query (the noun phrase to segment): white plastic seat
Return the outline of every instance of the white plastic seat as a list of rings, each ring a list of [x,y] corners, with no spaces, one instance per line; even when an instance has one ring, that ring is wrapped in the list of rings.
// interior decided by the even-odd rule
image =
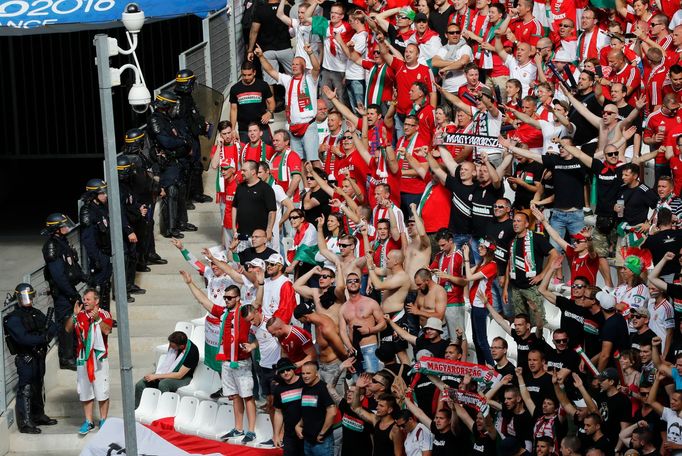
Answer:
[[[218,404],[218,409],[214,420],[210,426],[199,428],[197,432],[198,436],[210,439],[217,440],[222,436],[234,428],[234,414],[232,405],[228,404]]]
[[[546,300],[544,300],[545,316],[547,326],[545,327],[555,330],[560,327],[561,311],[558,307]]]
[[[514,364],[518,364],[516,362],[518,358],[517,344],[511,336],[511,335],[506,334],[505,337],[506,342],[507,341],[508,346],[507,357],[514,360]]]
[[[155,372],[158,367],[159,366],[163,364],[167,356],[167,353],[163,353],[158,357],[157,361],[154,366],[154,370]]]
[[[178,389],[177,393],[183,396],[193,396],[203,400],[210,399],[210,395],[216,391],[217,391],[220,386],[220,379],[219,374],[204,364],[200,364],[196,368],[192,379],[189,384]]]
[[[195,326],[190,337],[191,342],[196,346],[199,352],[200,360],[203,361],[205,352],[205,326]]]
[[[216,419],[216,415],[219,407],[217,403],[210,400],[201,401],[198,406],[193,420],[189,425],[185,426],[181,432],[190,435],[198,435],[199,430],[208,428]]]
[[[487,334],[488,339],[490,344],[492,344],[492,340],[496,337],[506,338],[508,334],[496,321],[492,319],[488,321]]]
[[[182,321],[178,321],[175,325],[174,331],[173,332],[177,331],[181,331],[187,335],[187,337],[190,337],[194,329],[194,325],[190,322]],[[155,346],[155,351],[158,353],[167,353],[169,345],[167,341],[166,343]]]
[[[255,431],[257,438],[255,443],[260,442],[266,441],[272,439],[273,433],[272,424],[269,415],[264,413],[258,413],[257,416],[255,428]]]
[[[554,343],[553,340],[553,330],[547,327],[543,327],[543,337],[546,343],[547,342],[552,348],[556,348]]]
[[[197,398],[190,396],[183,396],[180,401],[174,423],[174,429],[178,432],[185,434],[193,434],[193,432],[187,430],[191,428],[191,424],[194,420],[199,402]]]
[[[197,326],[204,326],[205,324],[205,317],[209,315],[208,311],[204,316],[191,320],[192,325]]]
[[[175,417],[180,400],[180,398],[178,394],[170,392],[162,393],[156,408],[149,420],[141,420],[141,423],[148,424],[156,420],[167,417]]]
[[[156,408],[160,398],[161,394],[160,390],[153,388],[144,388],[139,405],[135,411],[135,417],[136,421],[140,421],[151,418]]]

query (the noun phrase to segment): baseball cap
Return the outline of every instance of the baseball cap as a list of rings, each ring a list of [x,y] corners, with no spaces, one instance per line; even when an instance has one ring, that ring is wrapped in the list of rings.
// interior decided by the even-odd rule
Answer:
[[[246,265],[252,267],[258,267],[264,270],[265,268],[265,261],[260,258],[253,258],[253,259],[247,262]]]
[[[618,373],[616,369],[612,367],[609,367],[605,369],[598,376],[600,380],[612,380],[616,382],[618,382],[619,378]]]
[[[578,233],[574,235],[571,235],[571,239],[572,238],[576,240],[587,240],[591,239],[581,232]]]
[[[271,254],[265,262],[267,263],[284,265],[284,260],[282,256],[280,254],[274,253],[275,254]]]
[[[221,246],[214,246],[210,248],[209,247],[209,251],[213,257],[220,261],[226,262],[227,260],[227,254],[225,249]]]
[[[429,317],[427,320],[426,324],[424,325],[424,329],[432,329],[438,331],[442,333],[443,331],[442,325],[443,327],[442,321],[435,317]]]
[[[599,291],[596,296],[596,298],[600,305],[603,310],[608,310],[614,309],[616,305],[616,301],[614,296],[604,291]]]
[[[643,316],[641,317],[649,318],[650,316],[649,312],[647,311],[649,310],[644,307],[640,307],[629,310],[633,316],[634,315]]]
[[[561,48],[552,58],[553,61],[558,62],[570,63],[574,61],[575,59],[571,57],[569,53],[563,48]]]
[[[287,358],[280,358],[277,362],[275,366],[273,366],[277,374],[281,373],[282,371],[289,370],[295,370],[296,366]]]
[[[427,18],[426,14],[419,12],[420,13],[416,13],[414,17],[414,21],[415,23],[420,22],[427,22],[428,20],[428,16]]]

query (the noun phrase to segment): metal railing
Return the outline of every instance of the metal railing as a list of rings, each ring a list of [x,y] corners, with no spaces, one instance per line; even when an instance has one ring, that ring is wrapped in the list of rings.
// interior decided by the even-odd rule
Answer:
[[[16,396],[16,385],[18,379],[14,362],[15,356],[10,354],[4,340],[4,327],[0,323],[0,354],[2,357],[2,363],[0,363],[0,415],[4,415],[8,406]],[[53,306],[53,300],[50,294],[50,288],[45,278],[44,273],[45,265],[24,275],[19,281],[31,284],[37,293],[34,302],[34,307],[46,313],[48,308]],[[80,255],[80,259],[83,259],[83,252],[80,243],[80,234],[79,225],[66,236],[69,242]],[[14,303],[7,306],[3,305],[0,311],[0,320],[14,310]],[[78,287],[80,292],[87,286],[83,284]],[[55,345],[54,339],[50,344],[49,350]],[[85,269],[85,265],[81,262],[81,264]]]

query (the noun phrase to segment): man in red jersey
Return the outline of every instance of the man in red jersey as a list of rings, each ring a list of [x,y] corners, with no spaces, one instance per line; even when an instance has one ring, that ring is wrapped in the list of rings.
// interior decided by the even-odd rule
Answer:
[[[291,361],[298,369],[307,362],[317,360],[317,353],[313,344],[311,334],[305,329],[286,324],[279,317],[271,317],[268,321],[266,325],[267,330],[277,339],[282,347],[283,355]]]
[[[666,131],[677,130],[682,128],[682,118],[678,113],[680,104],[677,98],[674,94],[668,94],[663,99],[661,106],[657,109],[650,113],[645,122],[645,126],[643,138],[644,143],[649,145],[651,151],[655,151],[662,146],[666,137]],[[655,173],[656,177],[663,175],[670,175],[665,150],[657,154],[655,161]]]
[[[300,156],[290,148],[290,140],[289,133],[285,130],[277,130],[273,136],[273,142],[275,153],[272,157],[269,162],[272,174],[276,181],[285,191],[288,197],[292,199],[295,203],[300,202],[299,186],[301,181],[302,164]]]
[[[635,100],[639,95],[641,80],[640,71],[635,67],[627,63],[625,56],[623,52],[613,50],[607,57],[611,71],[608,77],[602,78],[601,82],[605,98],[610,100],[610,94],[608,89],[615,83],[621,83],[627,88],[626,93],[626,99],[629,104],[634,106]]]
[[[274,153],[274,149],[263,140],[264,132],[262,127],[258,122],[253,122],[248,125],[247,134],[248,142],[242,145],[239,154],[239,162],[240,166],[245,162],[249,160],[258,161],[266,161],[270,159]]]
[[[509,25],[506,38],[513,43],[527,43],[534,46],[539,38],[544,37],[544,30],[540,22],[533,16],[533,8],[534,4],[533,0],[520,0],[516,9],[518,17]]]

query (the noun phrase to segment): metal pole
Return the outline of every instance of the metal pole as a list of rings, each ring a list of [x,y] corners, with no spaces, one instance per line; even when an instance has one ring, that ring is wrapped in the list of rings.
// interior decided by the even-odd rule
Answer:
[[[110,73],[108,35],[99,34],[95,36],[94,43],[96,48],[102,124],[108,193],[114,282],[115,301],[116,307],[119,354],[126,455],[138,456],[136,433],[136,426],[134,412],[134,386],[132,376],[132,370],[126,285],[125,276],[123,237],[118,176],[116,166],[115,128],[113,114],[112,89]]]

